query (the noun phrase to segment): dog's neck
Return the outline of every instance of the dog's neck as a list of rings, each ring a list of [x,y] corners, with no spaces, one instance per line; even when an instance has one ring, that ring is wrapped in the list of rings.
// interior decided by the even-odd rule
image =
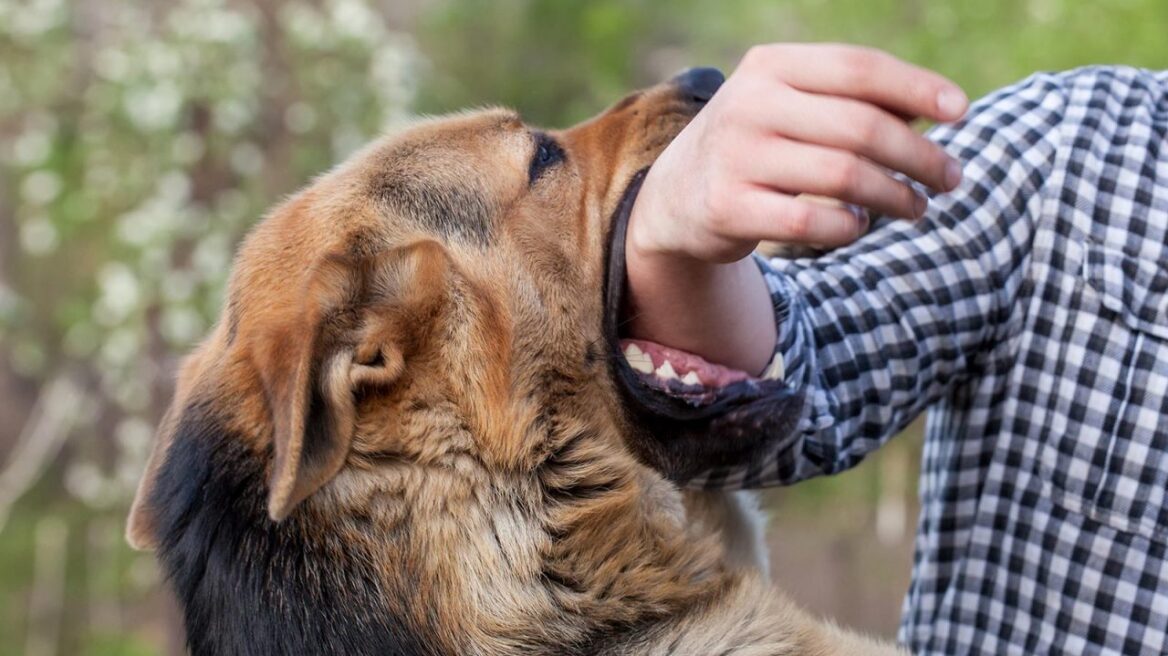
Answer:
[[[448,455],[437,466],[423,466],[415,462],[378,460],[366,467],[349,468],[312,503],[325,507],[348,506],[350,513],[370,517],[370,532],[381,537],[372,542],[376,560],[414,570],[405,575],[415,607],[431,609],[416,620],[438,615],[461,627],[464,644],[452,645],[456,653],[599,653],[599,645],[621,642],[696,603],[716,596],[735,576],[724,566],[719,538],[687,527],[681,493],[661,477],[637,462],[625,447],[618,418],[596,411],[606,405],[587,396],[606,392],[573,385],[574,378],[545,376],[543,382],[544,401],[526,423],[512,425],[507,443],[531,445],[518,461],[504,466],[476,456],[472,445],[496,442],[500,436],[460,435],[457,426],[473,426],[473,422],[427,415],[422,421],[403,420],[406,425],[447,426],[426,436],[430,444],[450,444]],[[423,633],[441,636],[442,622]]]
[[[537,466],[527,471],[491,469],[474,457],[472,448],[430,467],[397,459],[357,461],[280,523],[268,519],[265,503],[268,453],[258,452],[219,418],[192,414],[179,425],[169,457],[160,472],[153,502],[165,511],[159,518],[159,559],[182,605],[192,654],[323,654],[576,654],[621,653],[630,645],[657,646],[702,644],[714,633],[754,632],[766,636],[767,619],[753,613],[772,602],[763,588],[747,593],[749,577],[727,566],[717,530],[688,516],[681,495],[673,485],[635,461],[623,447],[617,423],[598,415],[589,419],[569,414],[567,406],[550,409],[555,420],[542,424],[547,448]],[[717,620],[727,626],[711,633],[709,622],[685,624],[712,606],[738,609]]]

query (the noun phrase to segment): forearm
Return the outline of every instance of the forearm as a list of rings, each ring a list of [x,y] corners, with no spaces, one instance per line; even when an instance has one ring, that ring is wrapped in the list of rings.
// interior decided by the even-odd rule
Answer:
[[[778,347],[785,363],[787,385],[805,390],[806,404],[798,431],[802,446],[777,453],[773,463],[744,465],[740,471],[763,471],[746,482],[754,485],[787,484],[810,476],[846,470],[891,437],[927,407],[947,397],[972,376],[1013,358],[1011,353],[1025,317],[1019,299],[1028,287],[1033,239],[1049,198],[1055,193],[1062,137],[1056,130],[1036,131],[1033,126],[1060,123],[1066,94],[1055,80],[1041,74],[980,101],[963,125],[935,129],[930,135],[968,165],[967,182],[952,193],[935,197],[921,222],[885,224],[859,242],[814,260],[763,262],[774,306],[780,308]],[[714,471],[708,480],[739,481],[737,472]]]
[[[726,264],[648,255],[628,257],[629,301],[626,309],[627,333],[691,352],[708,360],[758,376],[771,360],[776,339],[776,329],[767,286],[757,265],[749,258]]]

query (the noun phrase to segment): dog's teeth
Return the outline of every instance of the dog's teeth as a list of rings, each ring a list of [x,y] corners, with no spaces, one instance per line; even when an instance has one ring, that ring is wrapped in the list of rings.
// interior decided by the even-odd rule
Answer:
[[[662,365],[655,370],[655,375],[660,378],[667,380],[677,379],[679,377],[669,361],[665,361]]]
[[[684,384],[691,385],[701,385],[702,383],[700,379],[694,371],[690,371],[681,379]]]
[[[776,353],[774,358],[770,364],[764,372],[762,377],[767,380],[783,380],[785,377],[785,365],[782,353]]]
[[[639,372],[648,374],[653,372],[654,368],[652,360],[650,356],[646,354],[634,344],[629,344],[625,349],[623,354],[630,367]]]
[[[638,372],[647,374],[653,372],[653,365],[651,359],[646,356],[643,356],[639,359],[629,359],[629,363],[632,368]]]

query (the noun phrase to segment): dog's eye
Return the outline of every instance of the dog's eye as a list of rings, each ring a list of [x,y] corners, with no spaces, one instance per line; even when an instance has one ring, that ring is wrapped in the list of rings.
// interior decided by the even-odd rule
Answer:
[[[538,134],[536,140],[536,145],[529,168],[529,184],[534,184],[541,174],[549,168],[564,160],[564,152],[557,142],[549,136],[544,134]]]

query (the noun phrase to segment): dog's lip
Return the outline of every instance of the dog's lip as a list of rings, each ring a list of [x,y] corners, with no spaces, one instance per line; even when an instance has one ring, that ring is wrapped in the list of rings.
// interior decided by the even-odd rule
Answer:
[[[643,462],[678,483],[686,483],[699,476],[742,467],[776,457],[777,453],[796,447],[801,442],[797,426],[805,404],[803,389],[788,387],[785,381],[747,377],[720,387],[681,387],[674,380],[662,388],[648,375],[634,370],[622,353],[618,322],[625,292],[625,240],[630,213],[645,173],[643,169],[632,177],[612,217],[605,264],[603,333],[608,351],[607,363],[630,429],[625,442]]]
[[[679,399],[649,388],[641,381],[624,357],[619,332],[619,322],[626,292],[626,237],[631,210],[642,185],[647,169],[641,169],[631,178],[618,204],[611,221],[607,253],[604,305],[604,319],[603,332],[609,355],[610,369],[624,400],[636,410],[677,419],[698,418],[700,405],[686,404]]]
[[[632,208],[640,189],[647,169],[641,169],[631,178],[613,215],[608,243],[604,306],[605,312],[603,329],[613,376],[626,402],[638,412],[669,419],[685,421],[707,419],[723,414],[733,407],[755,400],[782,387],[782,381],[761,379],[707,362],[696,356],[653,344],[655,356],[649,361],[654,365],[649,371],[633,369],[624,353],[629,346],[647,352],[644,341],[620,339],[619,320],[626,292],[625,259],[625,239]],[[665,380],[653,374],[664,352],[688,361],[692,364],[673,380]],[[702,371],[696,383],[685,371]]]

